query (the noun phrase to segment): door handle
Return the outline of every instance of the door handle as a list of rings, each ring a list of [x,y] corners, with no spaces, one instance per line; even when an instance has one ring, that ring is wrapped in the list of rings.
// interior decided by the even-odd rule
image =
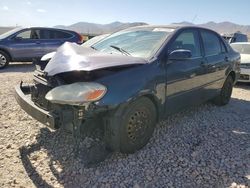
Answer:
[[[205,68],[216,68],[216,66],[212,64],[208,64],[204,62],[201,62],[201,66]]]

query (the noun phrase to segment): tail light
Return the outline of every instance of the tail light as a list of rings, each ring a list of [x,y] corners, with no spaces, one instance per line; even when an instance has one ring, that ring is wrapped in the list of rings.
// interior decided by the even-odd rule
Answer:
[[[78,43],[81,44],[84,42],[84,37],[78,33],[79,39]]]

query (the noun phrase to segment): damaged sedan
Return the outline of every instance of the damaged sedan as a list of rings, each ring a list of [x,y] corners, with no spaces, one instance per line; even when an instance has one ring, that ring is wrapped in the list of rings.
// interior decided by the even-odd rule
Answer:
[[[152,135],[157,122],[167,116],[190,106],[199,104],[211,100],[218,105],[226,105],[230,100],[233,86],[239,77],[240,54],[236,52],[215,32],[211,30],[197,27],[185,26],[139,26],[114,33],[90,47],[83,47],[75,44],[67,43],[61,46],[43,70],[36,70],[34,74],[34,83],[22,83],[15,88],[17,101],[23,110],[39,121],[54,129],[64,128],[71,131],[76,139],[91,126],[102,127],[106,149],[118,151],[125,153],[132,153],[146,145]]]

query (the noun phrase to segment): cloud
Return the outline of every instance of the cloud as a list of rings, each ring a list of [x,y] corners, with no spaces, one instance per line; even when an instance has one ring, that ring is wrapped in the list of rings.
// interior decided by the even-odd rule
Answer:
[[[26,2],[27,5],[31,5],[31,2],[29,1]]]
[[[10,10],[9,9],[8,6],[3,6],[3,8],[2,9],[6,11]]]
[[[44,9],[37,9],[36,11],[40,13],[45,13],[47,11]]]

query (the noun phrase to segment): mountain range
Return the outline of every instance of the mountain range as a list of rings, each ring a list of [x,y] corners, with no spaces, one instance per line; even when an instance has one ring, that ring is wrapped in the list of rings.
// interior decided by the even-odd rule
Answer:
[[[120,22],[116,21],[118,22],[114,22],[107,24],[100,24],[84,22],[79,22],[68,26],[60,25],[54,26],[57,28],[68,29],[76,31],[82,34],[97,35],[101,34],[114,32],[123,29],[134,26],[144,25],[148,23],[141,22],[125,23]],[[184,25],[195,25],[203,27],[212,29],[222,34],[228,34],[233,33],[239,31],[248,34],[249,37],[250,35],[250,25],[241,25],[230,22],[219,22],[221,23],[210,22],[202,24],[195,24],[188,22],[181,22],[179,23],[175,23],[173,24]],[[0,34],[9,30],[14,27],[0,27]]]
[[[100,34],[113,32],[119,30],[133,26],[144,25],[148,23],[139,22],[129,23],[115,22],[108,24],[99,24],[84,22],[79,22],[72,25],[66,26],[61,25],[55,26],[55,27],[74,30],[80,33],[89,34]],[[179,23],[174,23],[172,24],[185,25],[194,25],[212,29],[222,34],[228,34],[240,31],[241,32],[250,35],[250,25],[241,25],[230,22],[222,22],[218,23],[214,22],[209,22],[202,24],[195,24],[188,22],[181,22]]]
[[[124,23],[120,22],[116,21],[118,22],[113,22],[109,24],[99,24],[84,22],[79,22],[68,26],[60,25],[55,26],[56,28],[67,29],[73,30],[80,33],[85,34],[97,35],[102,34],[114,32],[116,31],[130,27],[144,25],[146,25],[147,24],[142,22]]]

